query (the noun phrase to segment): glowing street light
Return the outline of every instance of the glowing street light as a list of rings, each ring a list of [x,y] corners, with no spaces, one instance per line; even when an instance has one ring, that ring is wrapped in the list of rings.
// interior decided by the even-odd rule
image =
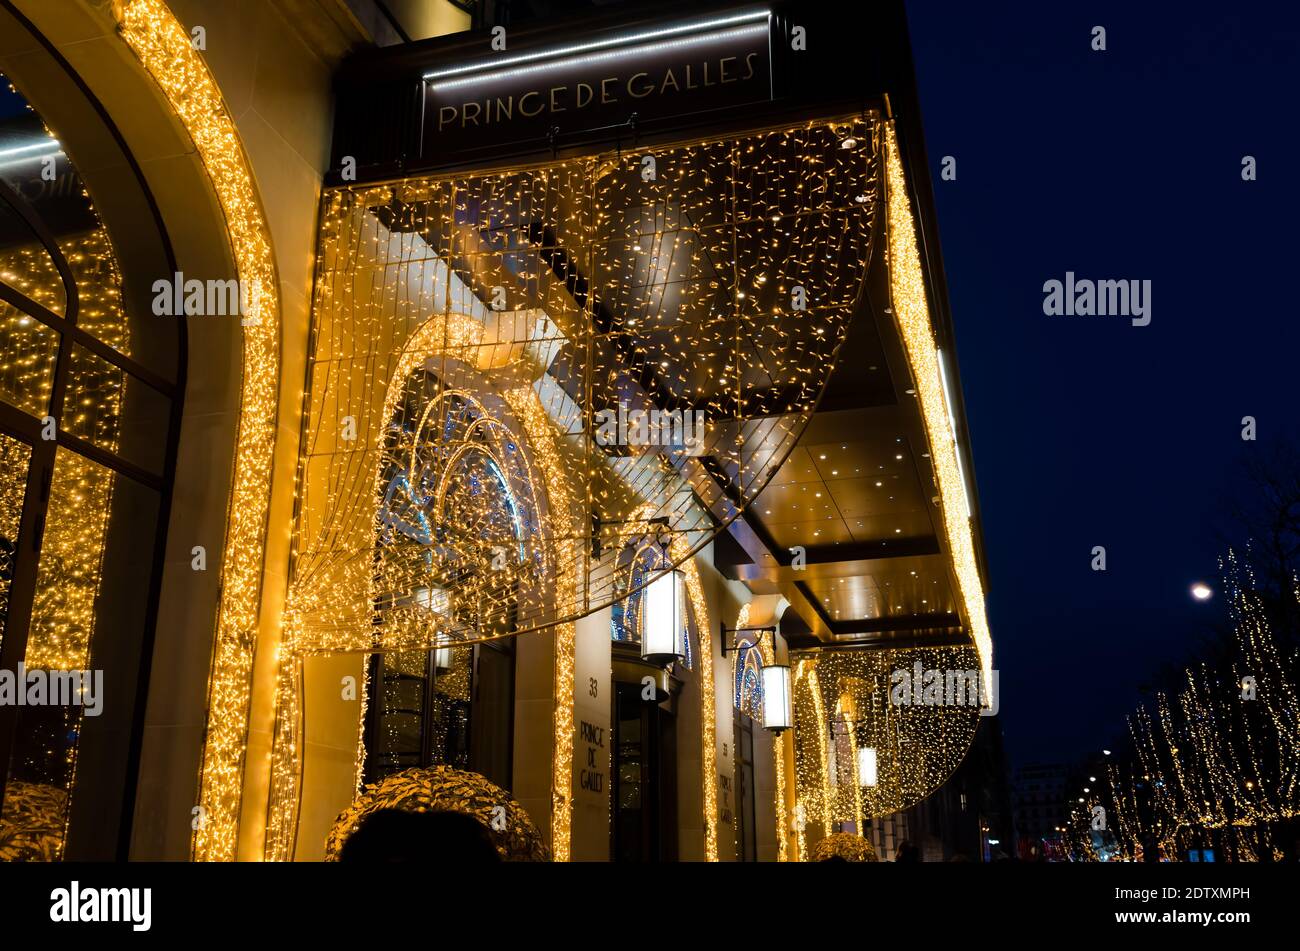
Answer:
[[[1205,601],[1209,599],[1213,596],[1213,592],[1211,588],[1202,582],[1197,582],[1191,586],[1191,593],[1194,598],[1199,601]]]

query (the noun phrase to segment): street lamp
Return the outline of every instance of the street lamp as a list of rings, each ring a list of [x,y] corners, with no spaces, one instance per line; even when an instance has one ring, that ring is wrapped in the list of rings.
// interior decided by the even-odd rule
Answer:
[[[763,727],[772,732],[778,733],[792,727],[792,697],[790,683],[790,670],[788,664],[773,663],[761,665],[763,704]],[[776,626],[737,628],[728,629],[724,622],[720,627],[720,639],[721,653],[725,657],[728,652],[744,649],[757,649],[764,633],[770,634],[772,638],[772,658],[776,657]],[[738,642],[734,636],[741,633],[750,633],[756,636],[743,644]]]
[[[791,727],[792,711],[790,685],[790,669],[788,665],[771,664],[761,668],[763,689],[763,728],[778,733]]]

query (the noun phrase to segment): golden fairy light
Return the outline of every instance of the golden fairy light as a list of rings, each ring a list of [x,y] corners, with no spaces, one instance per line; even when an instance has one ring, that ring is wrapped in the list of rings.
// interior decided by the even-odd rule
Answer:
[[[895,813],[918,802],[948,779],[968,751],[980,718],[979,663],[972,647],[901,649],[823,649],[796,653],[795,729],[796,783],[806,822],[819,824],[823,835],[835,832],[839,824],[851,822],[860,833],[871,819]],[[859,771],[859,750],[873,749],[877,772],[871,784]]]
[[[300,761],[300,700],[291,689],[298,660],[312,653],[394,651],[548,631],[555,639],[552,853],[568,856],[573,735],[573,620],[631,593],[616,586],[617,572],[597,571],[593,552],[618,550],[652,518],[671,535],[670,561],[683,566],[701,652],[702,742],[706,858],[718,857],[712,638],[701,582],[688,560],[756,493],[784,459],[810,414],[847,327],[870,253],[876,202],[856,199],[878,192],[879,156],[871,146],[874,114],[847,120],[651,150],[657,173],[647,180],[640,155],[608,155],[522,168],[329,189],[323,196],[305,439],[299,469],[267,847],[271,859],[290,855]],[[855,128],[861,149],[843,149],[841,138]]]
[[[775,785],[774,808],[778,863],[788,861],[788,820],[786,806],[786,792],[785,761],[782,736],[778,734],[771,737],[773,756]],[[757,643],[763,665],[775,664],[776,660],[773,644],[759,636]],[[749,625],[751,605],[747,603],[741,606],[735,625],[736,629],[743,629]],[[733,663],[740,663],[745,652],[738,652],[733,655]]]
[[[1292,665],[1279,653],[1265,604],[1250,566],[1230,551],[1224,560],[1226,589],[1234,632],[1232,660],[1217,666],[1201,664],[1183,670],[1183,687],[1176,694],[1158,693],[1153,709],[1144,705],[1128,718],[1133,755],[1107,765],[1108,792],[1091,789],[1067,825],[1067,841],[1077,851],[1090,858],[1093,811],[1100,804],[1107,812],[1117,854],[1126,860],[1142,860],[1144,849],[1154,845],[1167,857],[1180,856],[1183,850],[1215,843],[1228,861],[1273,861],[1277,831],[1300,814],[1300,729],[1295,714],[1300,702]],[[1282,594],[1300,601],[1300,591]]]
[[[992,682],[992,644],[985,609],[985,599],[976,556],[967,490],[950,419],[939,353],[936,346],[910,199],[893,123],[885,123],[885,185],[889,259],[889,282],[894,314],[901,331],[927,433],[929,450],[941,502],[944,531],[971,636],[976,647],[986,684]]]
[[[98,629],[96,607],[102,579],[104,551],[116,485],[114,473],[71,450],[58,448],[49,485],[35,589],[23,660],[30,669],[69,670],[87,669]],[[130,355],[130,343],[115,253],[85,189],[80,187],[90,225],[87,231],[58,237],[56,250],[70,271],[71,287],[65,284],[52,255],[32,234],[29,241],[0,252],[0,280],[38,305],[60,316],[68,314],[70,292],[76,296],[79,326],[120,353]],[[41,782],[11,781],[0,823],[20,836],[39,827],[40,852],[50,860],[62,857],[80,742],[81,708],[72,707],[56,725],[40,724],[25,740],[27,761],[18,772]],[[0,399],[39,419],[48,415],[60,339],[57,331],[8,302],[0,302]],[[118,449],[124,391],[122,371],[80,346],[69,344],[67,388],[57,427],[114,454]],[[30,448],[5,436],[0,442],[5,472],[0,486],[0,535],[16,544],[31,459]],[[6,613],[16,545],[0,554],[5,569],[0,587],[0,618]]]
[[[232,861],[235,857],[251,690],[277,408],[279,303],[277,278],[267,225],[235,124],[202,57],[192,47],[189,35],[161,0],[124,0],[114,7],[120,35],[162,91],[193,142],[222,209],[239,280],[246,298],[243,304],[243,362],[234,473],[221,572],[221,599],[211,668],[207,732],[202,765],[200,802],[205,814],[194,835],[195,858]]]

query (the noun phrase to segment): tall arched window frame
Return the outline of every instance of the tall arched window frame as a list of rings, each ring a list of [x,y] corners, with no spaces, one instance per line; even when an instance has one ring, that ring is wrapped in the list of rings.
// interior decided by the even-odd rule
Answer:
[[[179,419],[183,327],[149,322],[164,319],[131,312],[124,301],[121,269],[109,235],[71,161],[24,99],[0,78],[0,199],[0,680],[0,693],[22,691],[24,703],[0,703],[0,859],[62,859],[82,836],[72,855],[103,857],[124,852],[128,787],[134,783],[140,721],[161,571],[161,547]]]

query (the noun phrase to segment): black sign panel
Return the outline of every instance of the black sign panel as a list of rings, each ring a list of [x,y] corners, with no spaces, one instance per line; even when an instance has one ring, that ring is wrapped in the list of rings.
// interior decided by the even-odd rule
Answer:
[[[638,125],[771,101],[773,94],[771,59],[771,17],[765,12],[666,23],[656,28],[629,28],[626,33],[585,42],[560,43],[548,49],[513,54],[506,50],[475,64],[430,68],[423,77],[423,116],[418,154],[426,161],[451,152],[465,153],[535,143],[571,141],[588,133],[607,133],[624,125],[634,134]]]

